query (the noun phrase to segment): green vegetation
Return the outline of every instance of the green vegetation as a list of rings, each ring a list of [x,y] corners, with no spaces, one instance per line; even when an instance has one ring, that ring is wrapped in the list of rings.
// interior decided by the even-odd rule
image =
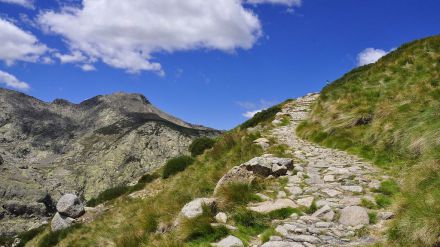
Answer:
[[[153,193],[145,198],[134,199],[125,195],[109,202],[109,209],[91,223],[73,228],[66,237],[59,241],[59,246],[106,246],[110,245],[119,246],[180,246],[184,243],[189,246],[207,246],[210,242],[226,233],[225,229],[215,227],[211,230],[204,222],[211,222],[212,217],[200,218],[200,222],[186,223],[190,226],[200,225],[197,231],[191,232],[176,231],[172,226],[182,207],[194,198],[210,197],[219,179],[231,168],[247,161],[256,156],[262,155],[263,151],[260,146],[252,144],[257,135],[251,135],[240,129],[235,129],[222,135],[211,149],[207,150],[201,155],[195,158],[193,164],[182,171],[169,176],[166,180],[159,178],[145,186],[148,191],[161,191],[157,193]],[[246,240],[251,232],[245,231],[236,231],[230,233]],[[46,232],[31,241],[30,246],[39,246],[38,241],[50,234]],[[207,231],[211,233],[205,237],[197,237],[197,232]],[[168,230],[161,234],[154,233],[162,229]],[[254,188],[259,185],[250,185]]]
[[[189,152],[190,150],[191,154],[193,157],[203,154],[205,150],[209,149],[213,147],[215,143],[215,140],[210,138],[204,137],[202,137],[194,140],[189,147]]]
[[[397,203],[397,216],[389,233],[390,239],[393,244],[404,246],[440,246],[440,141],[440,120],[439,116],[440,102],[440,36],[435,36],[404,45],[381,59],[376,63],[357,68],[324,88],[318,100],[313,107],[309,120],[299,125],[297,131],[300,136],[325,146],[346,150],[373,161],[379,166],[388,169],[390,173],[400,178],[401,192],[397,193],[398,186],[394,183],[383,183],[376,200],[379,207],[387,207],[394,197]]]
[[[377,222],[377,213],[375,212],[370,212],[369,214],[368,212],[369,219],[369,223],[372,224],[376,224]]]
[[[71,227],[63,230],[53,232],[51,231],[40,239],[38,242],[38,246],[41,247],[50,247],[55,246],[68,235],[72,231],[81,227],[81,224],[76,224]]]
[[[87,203],[87,206],[92,207],[94,207],[105,202],[115,199],[123,195],[128,194],[142,189],[146,186],[145,185],[155,180],[155,179],[159,177],[157,174],[146,174],[140,178],[137,184],[132,186],[122,185],[111,188],[106,190],[102,192],[95,198],[90,199]]]
[[[260,199],[255,193],[260,188],[255,184],[251,184],[236,183],[230,184],[222,187],[219,191],[217,196],[219,199],[222,208],[228,210],[226,209],[231,209],[238,206],[242,206],[252,201],[260,201]]]
[[[214,227],[210,224],[214,222],[213,211],[212,213],[209,207],[208,207],[203,207],[203,214],[193,219],[186,219],[182,220],[180,228],[180,234],[182,239],[187,242],[192,243],[208,243],[212,242],[217,241],[228,234],[228,230],[223,226],[219,227]]]
[[[194,159],[192,157],[186,156],[180,156],[169,160],[165,165],[163,171],[162,178],[166,179],[167,178],[178,173],[183,171],[190,165],[194,163]]]
[[[270,122],[275,118],[276,113],[280,112],[282,108],[281,107],[282,105],[280,104],[261,111],[261,112],[256,113],[252,118],[243,123],[240,127],[244,129],[257,126],[258,124]]]
[[[397,194],[400,190],[400,189],[397,183],[393,180],[387,180],[382,182],[377,192],[382,193],[382,194],[391,196]]]
[[[366,207],[364,208],[372,209],[376,208],[376,204],[368,199],[364,198],[362,198],[361,201],[361,206]]]

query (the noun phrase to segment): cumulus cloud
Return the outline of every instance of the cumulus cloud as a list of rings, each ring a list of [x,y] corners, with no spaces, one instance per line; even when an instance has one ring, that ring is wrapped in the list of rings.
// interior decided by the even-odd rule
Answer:
[[[257,115],[257,113],[262,111],[262,109],[258,109],[260,110],[250,111],[248,111],[242,114],[243,116],[247,118],[252,118],[256,113]]]
[[[0,18],[0,38],[1,42],[0,49],[0,60],[6,61],[6,64],[11,65],[16,61],[36,62],[41,55],[45,53],[48,49],[44,44],[39,43],[36,37],[30,33],[24,31],[18,27],[14,24],[6,20]]]
[[[390,52],[384,51],[386,50],[371,48],[367,48],[358,54],[357,59],[357,65],[360,66],[361,66],[377,62],[378,60],[389,53]]]
[[[17,4],[28,8],[32,8],[33,6],[33,1],[31,0],[0,0],[0,2],[8,3],[13,4]]]
[[[248,0],[245,2],[252,4],[273,4],[286,5],[290,7],[296,6],[300,6],[302,4],[302,0]]]
[[[74,51],[70,54],[65,54],[55,53],[55,56],[59,59],[61,63],[73,63],[82,62],[87,60],[87,57],[82,54],[82,53],[78,51]]]
[[[84,71],[88,72],[91,71],[95,71],[96,69],[93,65],[89,64],[84,64],[79,67]]]
[[[39,15],[38,22],[47,32],[58,34],[63,36],[71,50],[80,52],[89,58],[101,61],[113,67],[133,72],[148,70],[162,73],[161,65],[154,61],[153,53],[166,52],[184,51],[196,49],[214,49],[229,52],[238,49],[250,49],[261,35],[261,24],[257,16],[249,9],[245,8],[240,0],[163,0],[159,1],[147,0],[133,0],[129,1],[111,0],[83,0],[81,7],[66,7],[59,11],[48,11]]]
[[[0,70],[0,84],[4,84],[9,87],[12,88],[16,89],[27,90],[30,88],[29,84],[26,83],[19,80],[14,76],[6,72]]]

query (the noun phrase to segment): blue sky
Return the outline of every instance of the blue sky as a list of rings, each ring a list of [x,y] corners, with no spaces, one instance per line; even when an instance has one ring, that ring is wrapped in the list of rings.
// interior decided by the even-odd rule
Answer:
[[[163,110],[187,121],[221,129],[231,128],[246,120],[245,115],[284,100],[320,90],[328,81],[332,81],[359,65],[373,62],[391,50],[406,42],[440,33],[440,1],[436,0],[302,0],[134,0],[130,1],[108,0],[73,0],[69,1],[53,0],[0,0],[0,39],[4,45],[0,45],[0,86],[22,91],[45,101],[51,101],[56,98],[64,98],[76,103],[99,94],[107,94],[120,91],[144,94],[151,102]]]

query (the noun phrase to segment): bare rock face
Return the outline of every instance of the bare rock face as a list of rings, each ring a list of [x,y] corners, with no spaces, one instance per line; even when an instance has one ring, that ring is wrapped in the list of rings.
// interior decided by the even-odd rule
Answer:
[[[58,212],[62,215],[73,218],[76,218],[84,214],[84,206],[80,200],[76,195],[70,194],[66,194],[61,197],[56,206]]]
[[[5,210],[3,218],[0,222],[0,235],[11,235],[30,228],[36,222],[49,221],[55,212],[55,203],[64,193],[73,193],[88,200],[109,188],[133,182],[146,173],[158,168],[170,158],[187,153],[188,147],[193,139],[204,136],[214,137],[221,132],[208,128],[190,124],[167,114],[154,107],[143,95],[119,93],[108,95],[100,95],[77,104],[58,99],[50,103],[44,102],[21,93],[5,89],[0,90],[0,208],[8,207],[13,210]],[[39,213],[35,210],[30,214],[28,207],[25,214],[19,214],[24,210],[16,205],[43,206],[44,212]],[[15,207],[11,207],[9,201],[16,201]]]

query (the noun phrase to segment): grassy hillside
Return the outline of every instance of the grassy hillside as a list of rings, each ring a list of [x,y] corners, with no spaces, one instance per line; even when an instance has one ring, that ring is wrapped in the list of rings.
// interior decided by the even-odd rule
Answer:
[[[252,144],[254,140],[260,137],[260,132],[249,133],[243,128],[240,127],[225,133],[209,145],[209,149],[196,152],[201,154],[193,159],[189,157],[181,157],[170,160],[164,168],[149,176],[144,176],[139,186],[135,185],[131,187],[110,189],[88,204],[92,206],[105,201],[105,207],[109,209],[89,224],[78,224],[68,229],[52,233],[48,227],[36,237],[28,242],[26,246],[48,247],[53,246],[121,246],[125,247],[144,246],[208,246],[211,242],[219,240],[230,232],[226,227],[213,228],[210,224],[213,220],[213,216],[208,212],[193,220],[181,222],[181,226],[178,231],[173,225],[178,214],[185,204],[195,198],[211,196],[218,181],[229,169],[263,153],[262,147]],[[240,229],[233,233],[239,236],[246,242],[252,236],[271,230],[268,223],[273,218],[279,217],[279,215],[253,215],[239,206],[249,201],[259,199],[252,196],[257,187],[253,186],[238,186],[222,193],[224,197],[224,207],[236,207],[237,212],[234,216]],[[256,118],[252,120],[254,126],[260,124],[263,132],[267,127],[278,111],[272,109],[262,113]],[[140,186],[145,186],[148,196],[144,198],[132,198],[127,194],[142,189]],[[184,160],[184,167],[179,164],[176,169],[174,164]],[[252,195],[247,198],[242,195]],[[172,172],[167,171],[172,168]]]
[[[389,170],[393,174],[401,178],[403,189],[398,201],[397,217],[389,232],[389,238],[396,244],[407,246],[440,246],[440,36],[435,36],[404,45],[383,58],[376,63],[358,68],[345,75],[340,79],[323,88],[319,99],[314,105],[310,119],[299,126],[297,131],[303,137],[326,146],[347,150],[362,156]]]

